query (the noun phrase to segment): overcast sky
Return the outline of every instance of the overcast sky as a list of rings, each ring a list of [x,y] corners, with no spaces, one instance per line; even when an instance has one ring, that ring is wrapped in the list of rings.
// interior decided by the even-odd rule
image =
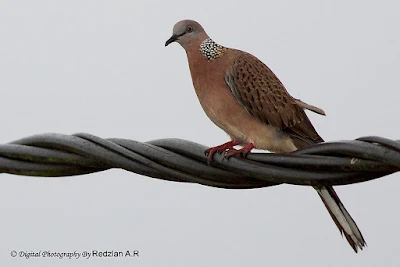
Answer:
[[[184,138],[210,146],[226,142],[228,136],[209,121],[202,111],[194,92],[184,51],[177,43],[165,48],[164,43],[170,37],[174,23],[186,18],[198,20],[213,39],[224,46],[238,48],[254,54],[274,71],[294,97],[323,108],[327,117],[309,114],[314,126],[326,140],[346,140],[368,135],[377,135],[394,139],[399,139],[400,5],[398,1],[272,1],[162,1],[58,1],[50,0],[22,1],[0,0],[0,56],[1,124],[0,143],[6,143],[30,135],[49,132],[68,134],[86,132],[106,138],[115,137],[144,141],[168,137]],[[337,187],[337,192],[362,231],[369,247],[357,255],[341,236],[315,191],[311,188],[285,185],[257,190],[223,190],[192,184],[181,184],[152,179],[121,170],[109,170],[101,173],[66,178],[41,178],[1,175],[0,198],[0,266],[11,266],[175,266],[400,266],[400,213],[399,174],[361,184]],[[140,258],[58,260],[41,258],[32,259],[12,258],[9,252],[47,250],[58,252],[93,250],[134,250],[140,250]]]

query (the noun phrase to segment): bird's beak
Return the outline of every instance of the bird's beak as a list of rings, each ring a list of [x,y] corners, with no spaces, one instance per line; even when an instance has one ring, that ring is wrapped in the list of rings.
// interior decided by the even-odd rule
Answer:
[[[175,35],[173,35],[166,41],[165,46],[165,47],[172,43],[176,41],[180,36],[173,34]]]

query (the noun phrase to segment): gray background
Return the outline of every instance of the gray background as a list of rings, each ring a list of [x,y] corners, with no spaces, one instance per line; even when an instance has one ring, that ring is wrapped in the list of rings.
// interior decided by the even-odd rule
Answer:
[[[367,135],[378,135],[394,139],[400,138],[399,121],[400,18],[398,1],[275,1],[158,1],[11,1],[0,0],[0,36],[1,144],[38,133],[52,132],[68,134],[85,131],[102,137],[118,137],[144,141],[167,137],[179,137],[212,146],[227,141],[227,135],[211,123],[203,113],[193,90],[185,53],[176,43],[165,49],[164,42],[170,37],[174,23],[186,18],[199,20],[214,40],[226,46],[238,48],[254,54],[271,67],[293,96],[325,109],[327,117],[310,114],[312,122],[326,140],[351,139]],[[398,174],[370,182],[336,188],[342,200],[360,227],[369,246],[357,256],[340,235],[318,196],[311,188],[285,185],[272,188],[239,191],[215,189],[193,184],[180,184],[151,179],[120,170],[110,170],[101,173],[65,178],[41,178],[1,175],[0,198],[1,225],[0,230],[0,262],[2,266],[69,266],[73,265],[118,266],[272,266],[400,266],[400,212],[398,208],[400,182]],[[11,258],[10,253],[12,249],[29,251],[48,250],[61,252],[89,250],[117,250],[140,249],[140,258],[72,260]]]

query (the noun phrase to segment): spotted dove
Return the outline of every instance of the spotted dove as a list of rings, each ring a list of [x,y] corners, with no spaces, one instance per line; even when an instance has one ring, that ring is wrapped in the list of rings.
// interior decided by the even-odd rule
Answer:
[[[264,149],[273,152],[291,152],[323,141],[311,123],[304,110],[307,109],[324,115],[322,110],[292,97],[274,73],[262,62],[251,54],[235,49],[228,48],[218,44],[211,39],[200,24],[191,20],[184,20],[175,24],[171,38],[165,43],[165,47],[173,42],[177,42],[185,49],[188,59],[193,84],[201,105],[208,117],[231,137],[231,141],[207,150],[208,156],[211,161],[214,153],[225,151],[227,157],[238,154],[245,155],[253,148]],[[356,252],[367,244],[355,222],[347,211],[332,187],[322,185],[315,188],[338,228]],[[235,150],[234,145],[242,145],[243,149]]]

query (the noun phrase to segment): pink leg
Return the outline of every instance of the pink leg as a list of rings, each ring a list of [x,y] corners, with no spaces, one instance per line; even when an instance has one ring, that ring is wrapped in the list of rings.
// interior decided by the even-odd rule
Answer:
[[[241,143],[235,140],[231,140],[231,141],[225,143],[221,145],[209,148],[205,151],[205,153],[208,157],[208,162],[209,164],[212,162],[213,156],[217,151],[219,153],[228,150],[235,149],[233,148],[236,144],[237,145]]]
[[[254,144],[252,143],[248,143],[242,148],[238,150],[233,148],[232,148],[228,151],[227,151],[225,156],[226,158],[230,158],[230,157],[238,155],[242,156],[246,156],[253,148],[255,148]]]

